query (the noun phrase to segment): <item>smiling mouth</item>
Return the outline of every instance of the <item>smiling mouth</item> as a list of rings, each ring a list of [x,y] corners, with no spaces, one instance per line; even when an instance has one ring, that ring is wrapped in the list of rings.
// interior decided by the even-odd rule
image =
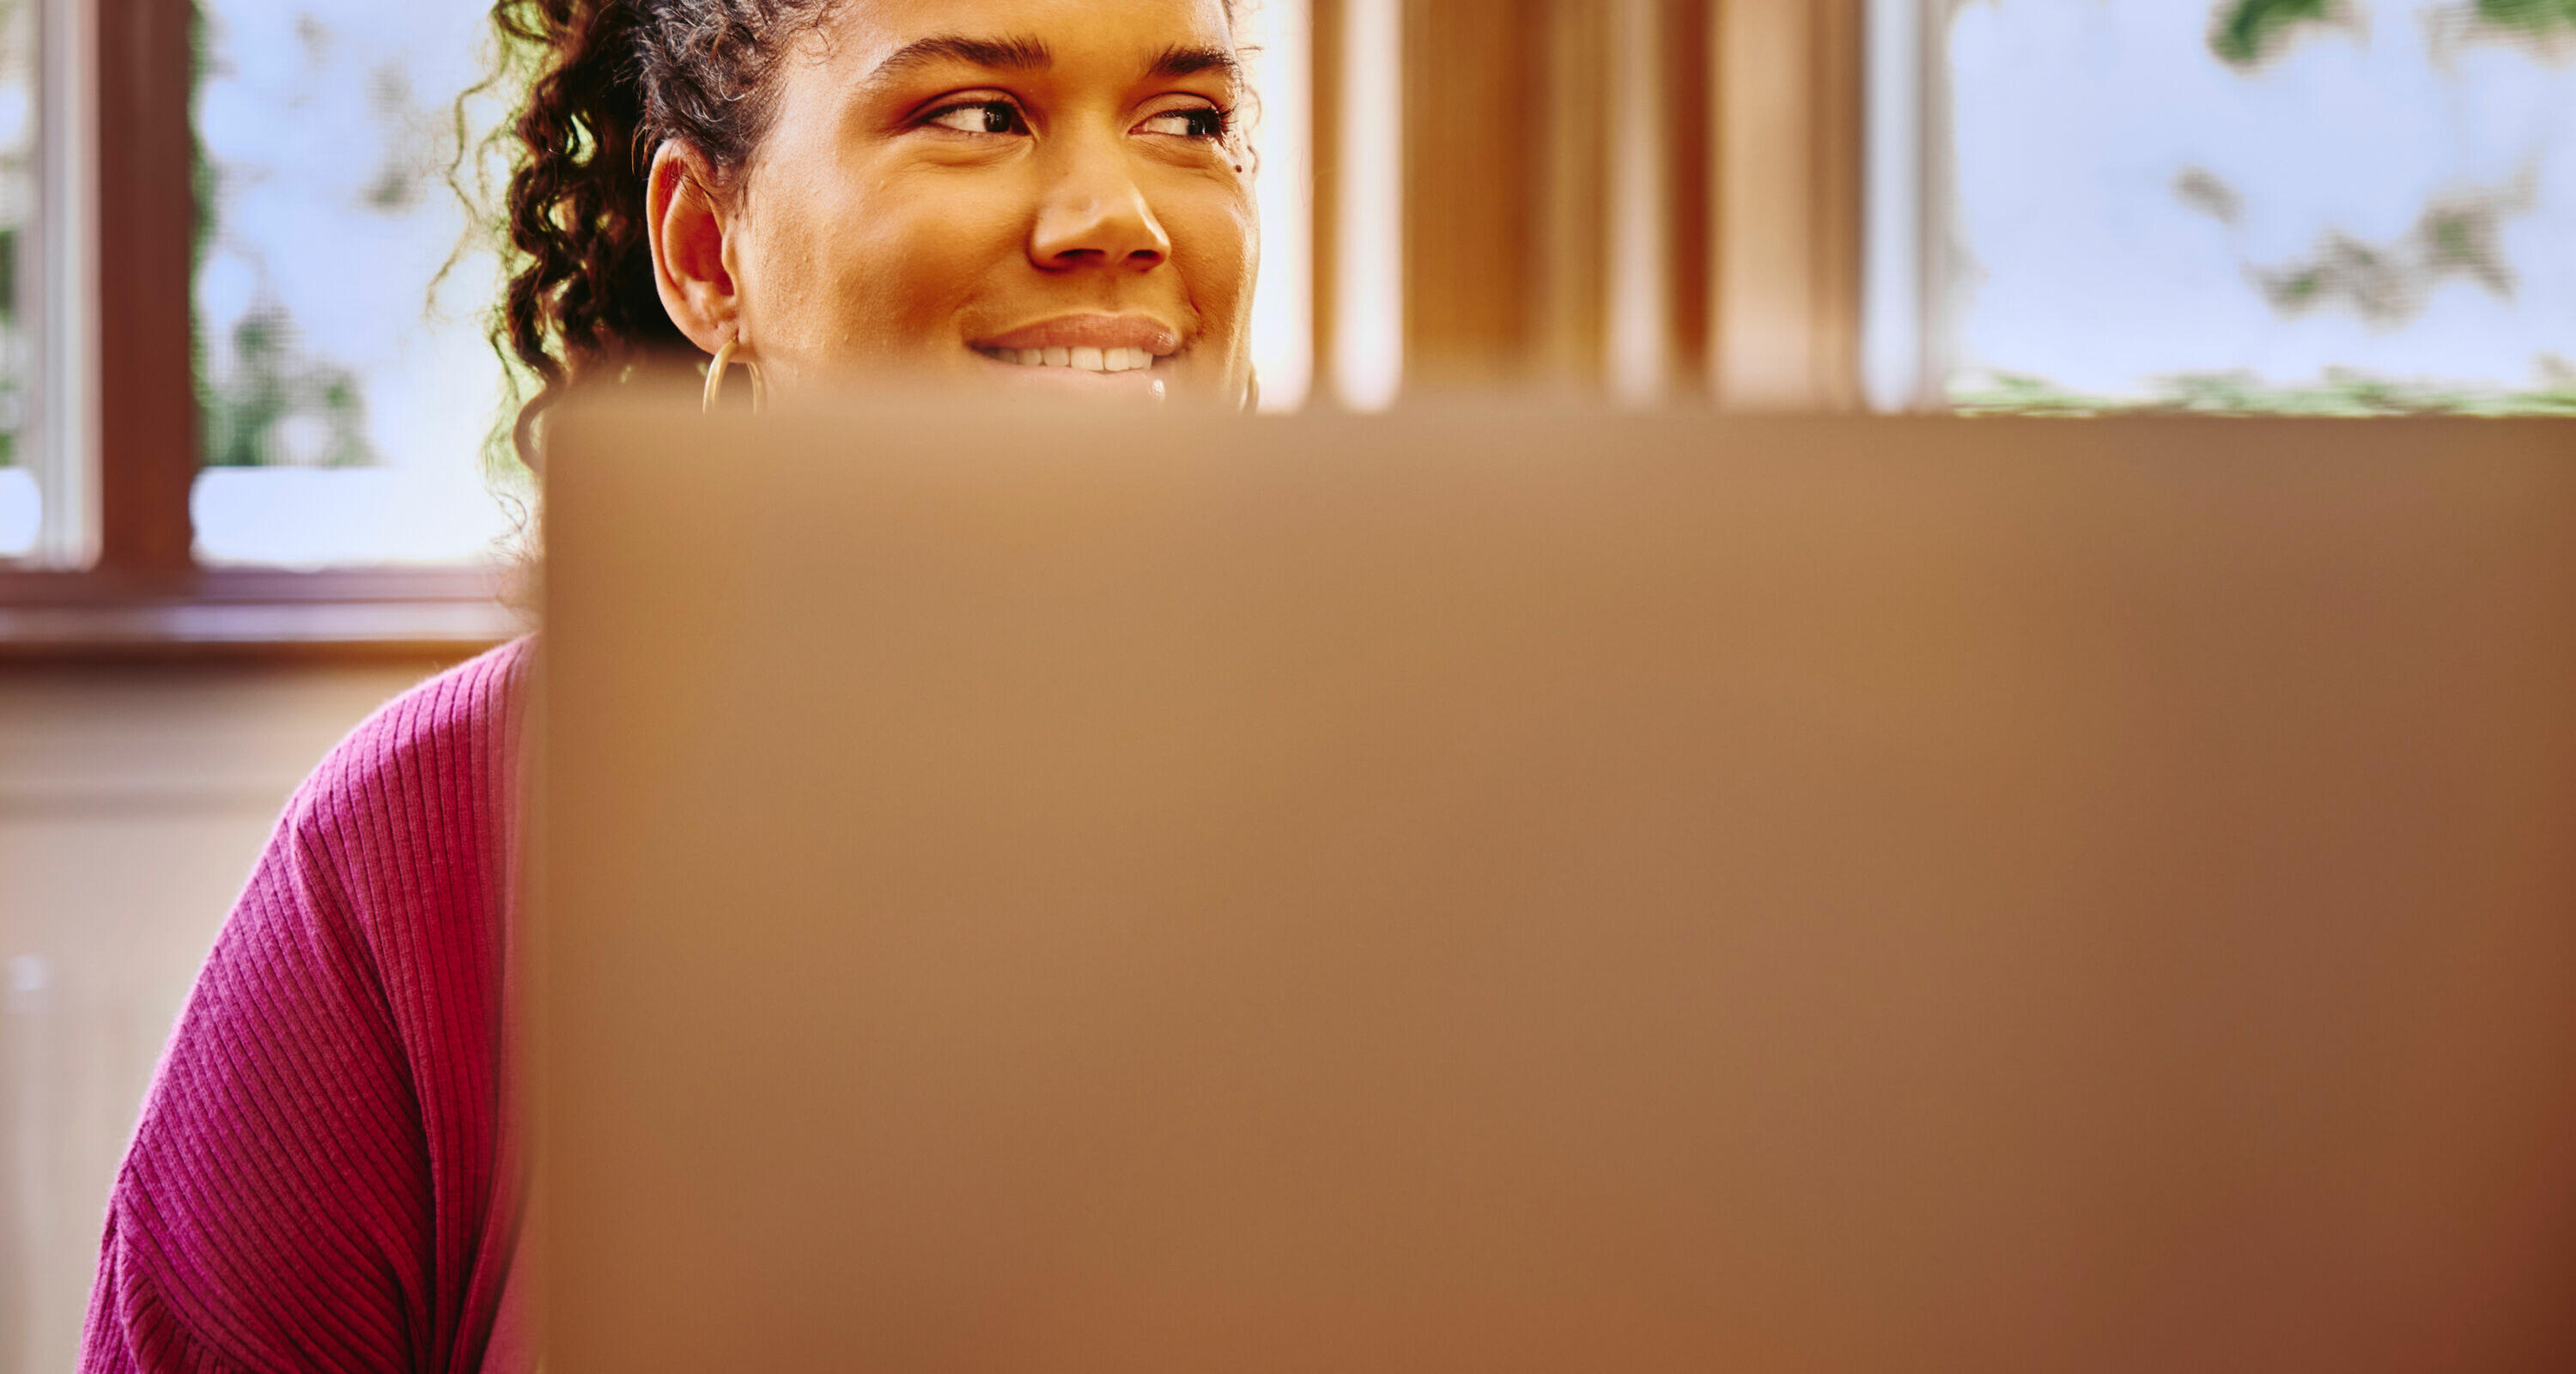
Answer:
[[[1102,374],[1113,374],[1149,370],[1159,359],[1145,348],[1083,346],[1075,347],[1013,348],[977,346],[974,351],[995,361],[1025,368],[1061,369]]]
[[[1086,378],[1119,379],[1139,388],[1152,379],[1146,375],[1167,370],[1161,366],[1186,351],[1187,339],[1180,329],[1151,313],[1070,313],[965,340],[970,350],[993,362],[1011,368],[1033,382],[1051,378],[1055,385],[1082,388]]]

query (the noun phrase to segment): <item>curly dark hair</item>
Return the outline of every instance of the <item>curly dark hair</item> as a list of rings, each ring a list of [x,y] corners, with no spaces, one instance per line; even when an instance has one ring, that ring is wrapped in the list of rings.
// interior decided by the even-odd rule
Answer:
[[[695,364],[695,350],[668,317],[655,286],[646,214],[646,174],[653,151],[671,138],[686,140],[722,177],[747,164],[775,116],[771,76],[795,39],[832,16],[843,0],[496,0],[492,14],[505,51],[535,54],[528,96],[511,129],[512,165],[503,206],[512,261],[495,340],[535,378],[537,389],[520,401],[511,436],[518,458],[532,468],[539,464],[539,421],[563,397],[588,383]],[[1226,0],[1229,18],[1245,7],[1244,0]]]
[[[765,134],[773,112],[770,76],[794,37],[824,20],[841,0],[497,0],[492,14],[504,44],[532,46],[539,55],[526,103],[513,124],[517,154],[505,199],[507,237],[515,259],[501,309],[499,338],[539,385],[520,405],[512,438],[521,461],[536,466],[538,420],[570,391],[598,378],[616,379],[689,358],[693,349],[664,310],[655,286],[646,215],[646,160],[666,139],[685,138],[722,174],[744,165]]]

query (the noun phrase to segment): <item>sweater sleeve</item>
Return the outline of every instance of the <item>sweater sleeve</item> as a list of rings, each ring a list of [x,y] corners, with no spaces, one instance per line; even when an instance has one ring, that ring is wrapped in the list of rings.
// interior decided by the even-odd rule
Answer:
[[[334,877],[316,856],[309,805],[281,826],[217,942],[164,1057],[114,1193],[82,1368],[178,1371],[226,1365],[288,1372],[422,1369],[430,1197],[421,1115],[381,981]]]
[[[518,652],[512,648],[443,675],[386,707],[341,745],[290,803],[202,969],[159,1067],[112,1195],[81,1361],[84,1373],[228,1370],[452,1374],[476,1372],[511,1261],[519,1197],[504,1134],[502,1041],[510,737]]]
[[[83,1374],[147,1374],[151,1371],[172,1371],[187,1374],[231,1374],[235,1367],[217,1358],[182,1329],[152,1289],[131,1271],[115,1218],[111,1213],[103,1246],[98,1281],[93,1294],[82,1364]]]

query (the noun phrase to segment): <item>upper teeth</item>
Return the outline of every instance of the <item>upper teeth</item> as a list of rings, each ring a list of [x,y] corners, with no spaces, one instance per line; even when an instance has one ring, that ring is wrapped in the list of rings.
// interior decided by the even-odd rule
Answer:
[[[1069,367],[1087,371],[1113,373],[1146,369],[1153,365],[1154,356],[1145,349],[1135,348],[1058,347],[1042,349],[996,349],[991,351],[1000,360],[1028,367]]]

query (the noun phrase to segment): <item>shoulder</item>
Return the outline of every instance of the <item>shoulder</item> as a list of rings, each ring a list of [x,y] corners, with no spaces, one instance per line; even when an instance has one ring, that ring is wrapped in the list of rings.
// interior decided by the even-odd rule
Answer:
[[[522,638],[431,678],[377,709],[328,754],[293,797],[233,924],[245,939],[288,937],[346,949],[389,985],[397,1015],[405,1011],[406,986],[422,979],[420,955],[449,944],[476,967],[498,961],[517,854],[521,731],[534,643]],[[434,1001],[455,995],[426,984],[408,990]]]
[[[332,823],[353,810],[504,804],[515,773],[517,742],[535,641],[523,637],[439,674],[396,697],[366,718],[328,754],[291,801],[287,819],[299,830]]]
[[[533,645],[522,638],[430,678],[375,710],[331,751],[293,796],[219,940],[201,983],[233,974],[259,1010],[293,965],[308,968],[337,996],[372,988],[351,1004],[390,1011],[409,1033],[436,1034],[443,1016],[478,1013],[498,969],[517,853],[520,731]]]
[[[515,745],[534,639],[514,639],[493,651],[445,671],[380,706],[334,747],[295,796],[293,812],[309,812],[411,786],[413,773],[486,773],[510,766],[510,745]]]
[[[431,677],[382,706],[352,731],[347,745],[373,738],[398,740],[476,729],[516,712],[533,657],[535,638],[523,636]]]

